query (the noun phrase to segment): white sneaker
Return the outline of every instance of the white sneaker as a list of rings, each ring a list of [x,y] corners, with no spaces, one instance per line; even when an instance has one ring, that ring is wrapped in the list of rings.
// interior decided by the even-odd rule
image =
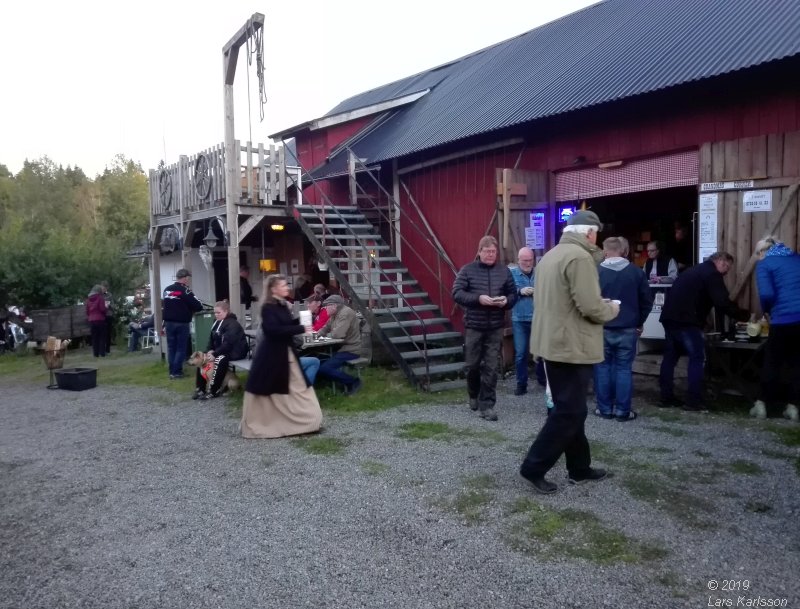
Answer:
[[[783,415],[786,418],[792,421],[796,422],[800,421],[800,414],[798,411],[798,407],[792,404],[788,404],[785,409]]]
[[[752,417],[760,419],[766,419],[767,415],[765,403],[761,400],[756,400],[754,405],[749,412]]]

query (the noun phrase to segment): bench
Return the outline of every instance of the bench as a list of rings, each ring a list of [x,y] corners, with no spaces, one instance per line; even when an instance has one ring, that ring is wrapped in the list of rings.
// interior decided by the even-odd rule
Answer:
[[[242,359],[229,362],[229,368],[234,371],[237,369],[246,371],[250,371],[252,363],[252,359]]]

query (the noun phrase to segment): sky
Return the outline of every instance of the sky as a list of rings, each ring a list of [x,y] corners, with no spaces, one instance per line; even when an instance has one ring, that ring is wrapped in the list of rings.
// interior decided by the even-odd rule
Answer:
[[[58,164],[80,166],[89,177],[99,174],[119,153],[140,163],[145,170],[156,167],[162,158],[169,164],[224,141],[222,48],[255,11],[265,14],[264,39],[266,103],[264,121],[260,122],[255,65],[247,67],[245,49],[241,50],[234,85],[236,138],[266,143],[270,134],[321,116],[347,97],[425,70],[522,33],[591,4],[596,0],[488,0],[405,0],[396,3],[371,0],[293,0],[141,1],[44,0],[5,3],[0,20],[0,50],[3,61],[0,101],[0,162],[16,173],[25,161],[47,156]],[[248,73],[251,94],[248,108]]]

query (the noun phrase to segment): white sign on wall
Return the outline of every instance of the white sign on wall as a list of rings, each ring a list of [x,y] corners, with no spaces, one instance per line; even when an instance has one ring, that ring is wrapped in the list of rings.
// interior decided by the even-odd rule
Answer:
[[[530,248],[536,250],[545,249],[545,212],[532,212],[530,215],[530,228],[526,228],[526,245]]]
[[[716,251],[717,245],[717,224],[718,194],[702,194],[699,198],[699,206],[698,213],[699,220],[698,237],[699,235],[698,245],[701,251],[709,249]],[[704,257],[701,255],[697,258],[702,261]]]
[[[772,190],[763,190],[761,191],[749,191],[744,193],[743,198],[743,212],[757,212],[772,211]]]

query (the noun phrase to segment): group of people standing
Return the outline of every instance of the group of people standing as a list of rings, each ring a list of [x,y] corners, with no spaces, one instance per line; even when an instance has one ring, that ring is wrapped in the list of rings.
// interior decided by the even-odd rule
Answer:
[[[550,397],[547,417],[519,470],[538,492],[548,494],[558,490],[545,476],[564,453],[570,484],[607,478],[608,472],[591,466],[591,453],[585,431],[589,382],[594,379],[598,417],[626,422],[639,416],[632,408],[632,366],[640,333],[653,304],[649,278],[658,276],[661,282],[673,282],[659,318],[665,329],[665,350],[660,373],[661,407],[679,406],[690,412],[704,411],[703,384],[705,349],[703,329],[712,307],[736,319],[746,319],[748,315],[731,300],[723,279],[734,263],[728,252],[718,252],[694,267],[659,258],[659,245],[654,242],[648,245],[648,262],[643,270],[629,262],[629,245],[625,237],[607,237],[601,250],[596,243],[603,224],[594,212],[582,209],[571,216],[557,245],[540,259],[534,274],[534,254],[527,248],[520,249],[517,268],[508,269],[497,263],[497,241],[492,237],[481,238],[477,259],[462,268],[453,285],[453,299],[465,309],[465,353],[470,407],[486,420],[496,420],[496,386],[505,310],[512,310],[517,396],[527,392],[529,353],[541,358],[542,380]],[[761,399],[750,412],[755,416],[765,416],[765,403],[774,400],[781,363],[792,366],[790,402],[783,415],[797,421],[800,391],[800,256],[771,236],[759,242],[757,276],[762,308],[772,319],[766,349]],[[689,357],[687,401],[676,400],[673,388],[674,369],[680,355]]]

